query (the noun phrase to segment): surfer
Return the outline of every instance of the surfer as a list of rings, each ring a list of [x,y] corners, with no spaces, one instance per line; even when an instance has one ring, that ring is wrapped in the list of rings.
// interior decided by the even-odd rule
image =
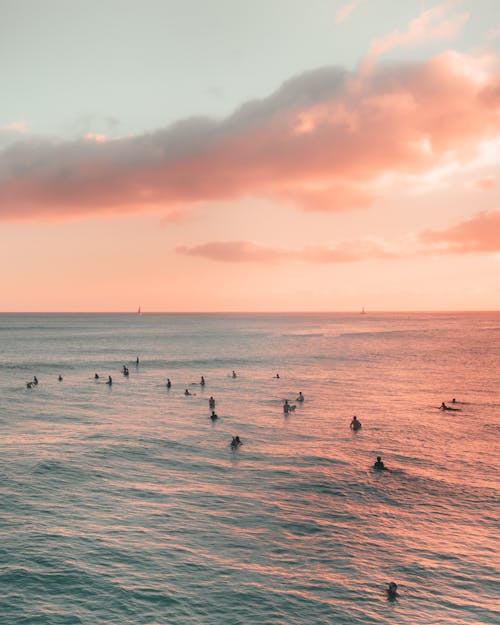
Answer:
[[[303,392],[299,392],[299,394],[297,398],[296,397],[296,401],[301,402],[305,401],[304,400],[304,397],[302,393]]]
[[[384,464],[380,456],[377,456],[376,462],[374,463],[373,468],[376,470],[389,470]]]
[[[296,406],[294,405],[290,405],[287,399],[286,399],[283,406],[283,410],[285,414],[287,414],[292,411],[295,410]]]
[[[216,414],[214,410],[212,410],[212,412],[210,416],[211,420],[214,421],[218,419],[218,415]]]
[[[351,428],[354,432],[355,431],[359,430],[362,426],[361,422],[358,420],[356,416],[353,416],[352,420],[350,424],[350,430]]]
[[[186,388],[184,394],[185,396],[189,396],[191,395],[190,391]]]
[[[396,598],[397,594],[397,590],[398,586],[395,582],[391,581],[388,585],[386,591],[389,599],[393,599]]]
[[[279,373],[276,373],[276,375],[274,377],[278,379],[280,378],[280,377]]]
[[[200,385],[203,386],[205,385],[205,381],[204,376],[201,376]]]
[[[169,378],[167,378],[166,386],[167,388],[171,388],[171,382]]]
[[[27,382],[26,385],[28,389],[32,389],[33,387],[33,382]]]
[[[235,449],[242,445],[242,443],[239,437],[240,436],[233,436],[232,439],[231,444],[230,444],[233,449]]]
[[[109,374],[108,379],[106,383],[107,384],[111,386],[112,384],[112,378]]]
[[[215,400],[212,395],[209,399],[209,407],[210,409],[214,409],[215,407]]]
[[[34,386],[38,385],[38,380],[36,376],[34,376],[33,381],[33,385],[36,385]]]
[[[94,376],[94,379],[99,379],[99,374],[96,372]]]

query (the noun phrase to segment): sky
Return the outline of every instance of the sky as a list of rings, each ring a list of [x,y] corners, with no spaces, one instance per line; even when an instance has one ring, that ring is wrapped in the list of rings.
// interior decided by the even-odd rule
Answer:
[[[0,0],[0,312],[135,312],[139,306],[145,312],[467,310],[500,310],[500,2],[493,0],[141,0]]]

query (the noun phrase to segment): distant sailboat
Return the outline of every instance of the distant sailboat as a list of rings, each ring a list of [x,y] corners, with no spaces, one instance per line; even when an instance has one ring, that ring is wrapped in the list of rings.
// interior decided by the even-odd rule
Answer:
[[[360,314],[366,314],[365,308],[363,306]]]
[[[138,316],[139,315],[143,314],[141,312],[141,308],[139,305],[137,312]]]

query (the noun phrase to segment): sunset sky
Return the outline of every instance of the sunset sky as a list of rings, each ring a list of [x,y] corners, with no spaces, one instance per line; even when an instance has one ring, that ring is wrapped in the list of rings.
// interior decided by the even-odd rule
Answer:
[[[136,311],[245,311],[500,310],[500,2],[496,0],[252,0],[0,0],[0,262],[0,311]]]

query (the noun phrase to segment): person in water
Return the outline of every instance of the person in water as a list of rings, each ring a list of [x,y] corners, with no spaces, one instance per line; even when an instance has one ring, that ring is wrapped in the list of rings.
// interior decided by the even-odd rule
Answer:
[[[237,376],[236,372],[233,370],[232,373],[232,378],[236,378]]]
[[[26,385],[28,389],[32,389],[33,387],[33,382],[27,382]]]
[[[34,376],[33,381],[33,385],[36,385],[34,386],[38,385],[38,380],[36,376]]]
[[[377,456],[376,462],[374,463],[373,468],[377,470],[389,470],[385,466],[380,456]]]
[[[139,363],[139,357],[137,357],[136,360],[136,364],[138,367]]]
[[[187,396],[191,395],[190,391],[187,389],[185,389],[184,395]]]
[[[99,379],[99,375],[100,374],[96,373],[95,372],[94,379]]]
[[[446,405],[444,401],[443,401],[440,407],[441,410],[448,410],[448,406]]]
[[[212,395],[209,399],[209,407],[210,409],[214,409],[215,407],[215,400]]]
[[[167,378],[166,386],[167,388],[171,388],[171,382],[169,378]]]
[[[452,400],[452,403],[456,403],[456,399],[454,397]]]
[[[59,375],[58,377],[58,381],[62,381],[63,379],[62,375]]]
[[[106,384],[111,385],[112,385],[112,378],[109,374]]]
[[[236,448],[242,445],[242,443],[239,436],[233,436],[231,443],[231,446],[232,448]]]
[[[276,373],[275,378],[279,379],[280,377],[279,373]]]
[[[210,417],[213,422],[214,420],[218,419],[218,415],[216,414],[214,410],[212,410]]]
[[[357,418],[356,416],[353,416],[353,418],[350,424],[350,429],[354,430],[352,431],[356,431],[358,430],[362,427],[361,423]]]
[[[398,586],[395,582],[391,581],[388,585],[386,590],[389,598],[395,598],[397,595],[397,590]]]
[[[205,381],[204,376],[201,376],[200,385],[203,386],[205,385]]]
[[[295,401],[302,402],[304,401],[304,397],[302,393],[303,392],[299,392],[299,396],[295,399],[297,400]]]

